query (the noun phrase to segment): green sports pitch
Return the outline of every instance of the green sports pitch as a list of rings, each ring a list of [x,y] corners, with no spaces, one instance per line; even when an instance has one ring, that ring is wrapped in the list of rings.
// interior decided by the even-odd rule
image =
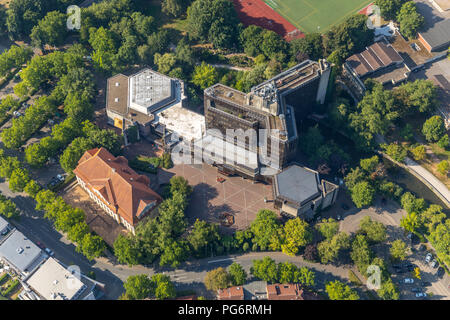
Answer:
[[[372,0],[262,0],[268,5],[301,31],[309,33],[316,32],[325,32],[335,25],[343,21],[348,17],[364,8],[374,1]]]

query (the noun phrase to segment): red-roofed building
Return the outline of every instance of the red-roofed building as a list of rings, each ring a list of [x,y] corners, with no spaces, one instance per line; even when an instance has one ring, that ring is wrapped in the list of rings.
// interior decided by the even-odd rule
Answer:
[[[244,291],[242,286],[235,286],[228,288],[224,289],[220,289],[217,296],[218,300],[244,300]]]
[[[79,184],[97,204],[119,223],[123,224],[127,229],[134,233],[135,226],[161,203],[162,199],[156,192],[149,188],[150,181],[148,177],[138,174],[128,166],[128,161],[124,156],[115,157],[108,151],[104,148],[96,148],[87,151],[80,159],[77,166],[73,171],[77,178]]]
[[[298,284],[267,284],[267,299],[270,300],[320,300],[320,297],[316,294],[312,292],[306,291]]]

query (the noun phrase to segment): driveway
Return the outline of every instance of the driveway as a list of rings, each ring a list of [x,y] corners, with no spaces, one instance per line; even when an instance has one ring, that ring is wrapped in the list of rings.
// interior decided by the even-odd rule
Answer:
[[[421,269],[422,281],[415,279],[415,284],[404,284],[404,278],[412,278],[412,274],[408,272],[399,274],[391,270],[393,280],[398,286],[401,293],[401,299],[417,299],[411,289],[415,287],[419,287],[416,283],[424,281],[431,282],[431,286],[423,290],[434,293],[432,299],[450,300],[450,291],[448,287],[450,283],[448,275],[440,278],[436,275],[437,269],[433,269],[424,263],[425,253],[418,251],[418,244],[411,245],[411,241],[407,237],[404,229],[400,227],[400,219],[407,213],[399,207],[397,203],[389,200],[384,204],[378,199],[373,207],[362,209],[351,209],[344,217],[340,224],[340,231],[344,231],[348,233],[353,233],[359,229],[360,222],[364,217],[369,216],[372,220],[381,222],[387,227],[387,241],[390,243],[396,239],[400,239],[412,246],[413,250],[407,258],[407,261],[417,266]],[[389,250],[390,246],[383,245],[374,246],[374,250],[378,256],[380,256],[388,261],[389,257]]]

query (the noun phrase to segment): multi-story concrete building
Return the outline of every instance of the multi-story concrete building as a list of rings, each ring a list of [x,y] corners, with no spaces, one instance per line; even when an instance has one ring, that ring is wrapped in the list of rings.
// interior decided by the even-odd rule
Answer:
[[[290,217],[300,217],[304,219],[310,220],[318,210],[327,208],[333,204],[337,199],[339,187],[336,185],[325,180],[321,180],[318,172],[308,168],[300,166],[296,164],[292,164],[277,175],[272,179],[274,199],[274,207],[280,210],[280,214]]]
[[[147,136],[151,133],[161,136],[174,132],[182,138],[189,140],[201,137],[202,133],[204,120],[202,116],[186,108],[185,83],[181,80],[166,76],[148,68],[145,68],[132,75],[117,74],[107,80],[106,105],[106,111],[109,124],[125,131],[132,126],[139,128],[139,134]]]
[[[251,154],[245,158],[257,159],[250,165],[245,165],[241,163],[228,163],[222,164],[216,160],[219,169],[226,172],[235,173],[254,179],[265,175],[269,172],[275,173],[293,159],[297,150],[298,140],[297,123],[313,111],[316,105],[324,103],[331,69],[326,61],[322,60],[318,62],[307,60],[252,88],[250,93],[245,93],[218,83],[204,90],[205,127],[208,133],[204,139],[203,147],[208,144],[217,144],[217,138],[226,140],[226,144],[231,144],[237,147],[230,157],[236,157],[246,152]],[[234,137],[227,137],[227,130],[243,130]],[[239,139],[238,135],[242,135],[243,131],[245,136]],[[267,130],[261,135],[261,129]]]

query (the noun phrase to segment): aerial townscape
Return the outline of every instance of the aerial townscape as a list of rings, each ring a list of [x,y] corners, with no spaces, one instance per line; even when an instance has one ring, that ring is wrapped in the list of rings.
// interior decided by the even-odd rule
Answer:
[[[0,0],[0,300],[119,300],[138,300],[142,303],[183,305],[172,313],[214,318],[212,309],[194,309],[198,299],[225,306],[232,315],[231,300],[261,300],[272,304],[276,300],[340,300],[450,300],[450,0]],[[238,309],[242,316],[258,309]]]

